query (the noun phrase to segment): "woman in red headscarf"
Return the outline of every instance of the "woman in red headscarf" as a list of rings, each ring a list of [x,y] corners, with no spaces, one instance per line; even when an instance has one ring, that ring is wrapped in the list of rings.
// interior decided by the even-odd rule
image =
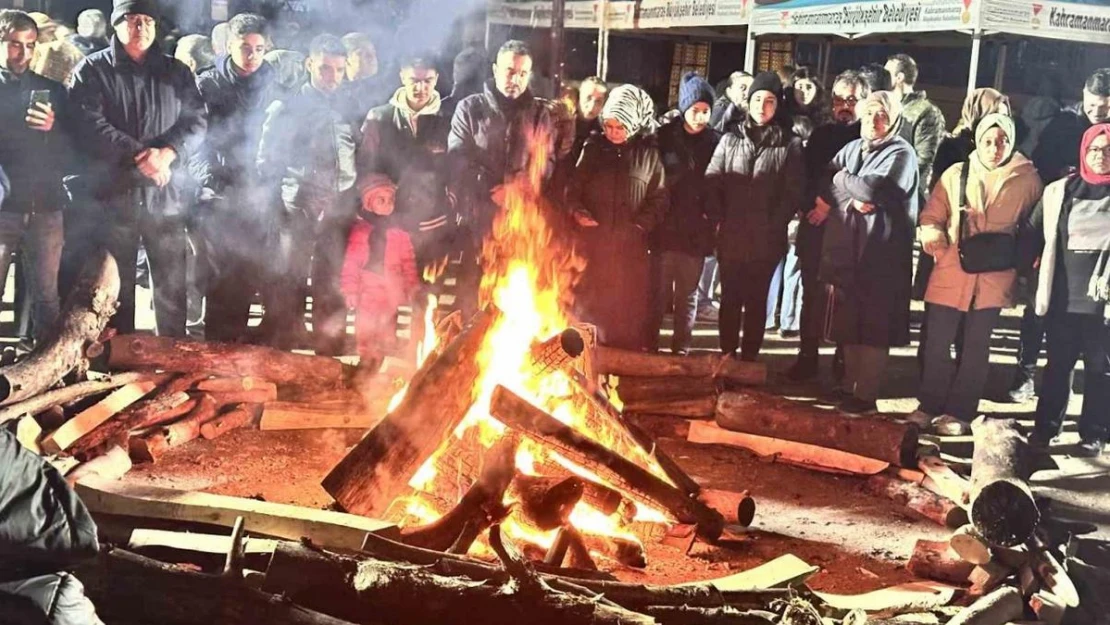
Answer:
[[[1031,443],[1043,449],[1060,432],[1070,394],[1072,371],[1081,355],[1084,361],[1085,388],[1079,430],[1081,441],[1077,455],[1095,457],[1101,454],[1110,436],[1110,263],[1110,124],[1093,125],[1085,134],[1080,147],[1080,172],[1047,186],[1041,202],[1033,214],[1033,225],[1043,237],[1039,283],[1036,298],[1036,313],[1046,318],[1048,360]]]

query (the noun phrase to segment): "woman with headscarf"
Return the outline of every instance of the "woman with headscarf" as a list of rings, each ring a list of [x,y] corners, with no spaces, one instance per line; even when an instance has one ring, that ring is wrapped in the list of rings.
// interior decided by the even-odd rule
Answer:
[[[782,125],[782,84],[775,73],[765,72],[756,76],[749,90],[747,115],[743,123],[735,126],[717,145],[706,173],[708,187],[707,214],[717,229],[717,245],[722,294],[719,324],[720,347],[723,353],[748,361],[756,361],[762,346],[766,321],[769,286],[776,267],[787,251],[787,225],[801,207],[805,178],[801,141]],[[741,324],[743,328],[742,343],[740,339]]]
[[[924,369],[919,391],[919,408],[913,420],[947,424],[954,419],[965,424],[975,418],[989,372],[990,338],[1002,310],[1012,306],[1018,259],[1015,255],[1012,269],[969,274],[961,262],[961,245],[971,237],[984,233],[1006,233],[1015,237],[1015,252],[1019,225],[1025,221],[1041,196],[1044,187],[1031,161],[1016,151],[1016,125],[1008,115],[993,112],[977,122],[974,151],[964,163],[954,165],[942,174],[921,216],[920,238],[924,252],[936,261],[925,296],[928,331],[924,347]],[[963,352],[953,373],[949,350],[962,325]]]
[[[848,414],[875,413],[879,387],[892,346],[908,345],[914,232],[918,203],[918,165],[914,148],[898,135],[902,109],[894,93],[879,90],[860,103],[861,138],[846,145],[831,162],[838,171],[821,193],[821,200],[830,207],[823,244],[819,279],[830,287],[829,306],[826,317],[827,338],[843,346],[846,368],[842,391],[848,395],[839,407]]]
[[[1075,455],[1095,457],[1101,454],[1110,435],[1110,267],[1110,124],[1093,125],[1084,135],[1081,143],[1079,172],[1049,185],[1033,213],[1032,226],[1043,238],[1035,312],[1046,319],[1048,361],[1036,413],[1036,424],[1029,443],[1043,449],[1060,431],[1070,396],[1072,371],[1081,355],[1084,362],[1084,398],[1079,424],[1080,446]]]
[[[601,114],[603,134],[593,136],[586,142],[567,189],[567,204],[580,228],[579,249],[588,263],[576,290],[576,309],[581,320],[597,325],[602,344],[630,350],[648,350],[654,343],[651,331],[652,284],[648,246],[649,235],[663,219],[668,203],[663,166],[655,134],[653,101],[647,93],[634,85],[621,85],[611,92]]]

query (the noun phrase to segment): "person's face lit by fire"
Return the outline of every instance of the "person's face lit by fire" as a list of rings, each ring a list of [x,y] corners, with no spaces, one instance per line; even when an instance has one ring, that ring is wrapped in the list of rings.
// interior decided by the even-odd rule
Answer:
[[[861,117],[861,134],[863,138],[869,141],[876,141],[885,138],[890,132],[892,121],[889,114],[883,106],[876,102],[870,102],[864,108]]]
[[[1103,134],[1094,139],[1089,145],[1084,157],[1086,164],[1095,175],[1110,175],[1110,136]]]
[[[772,91],[761,90],[751,95],[749,113],[752,119],[758,125],[762,126],[771,122],[776,113],[778,105],[778,98]]]
[[[365,192],[363,199],[363,204],[364,208],[375,215],[384,216],[389,216],[394,212],[395,204],[395,189],[390,186],[380,186]]]
[[[0,66],[19,76],[28,70],[34,54],[38,38],[37,32],[31,29],[10,32],[0,46]]]
[[[125,16],[115,27],[116,36],[125,49],[132,54],[137,54],[145,53],[154,43],[157,31],[156,21],[152,16],[132,13]]]
[[[229,52],[232,62],[241,75],[250,75],[261,68],[268,47],[266,37],[260,34],[247,34],[241,38],[230,40],[229,45]]]
[[[686,110],[684,116],[685,128],[688,133],[693,134],[697,134],[705,130],[708,126],[711,116],[711,109],[710,105],[704,102],[696,102]]]
[[[367,44],[352,51],[347,55],[346,62],[346,73],[348,80],[353,81],[373,77],[379,72],[379,65],[376,50],[373,45]]]
[[[849,125],[857,121],[857,106],[860,100],[860,85],[841,80],[833,86],[832,109],[834,120],[840,124]]]
[[[615,145],[622,145],[628,141],[629,135],[626,127],[616,118],[603,119],[602,126],[605,137],[611,143]]]
[[[1084,113],[1091,124],[1098,124],[1110,121],[1110,97],[1104,96],[1099,96],[1084,89],[1083,94],[1083,102],[1082,104]]]
[[[345,76],[347,60],[347,56],[325,54],[321,53],[309,57],[306,62],[306,67],[309,73],[311,83],[314,88],[325,93],[332,93],[338,90],[342,84]]]
[[[579,92],[579,112],[582,118],[588,121],[596,119],[600,114],[603,108],[608,95],[608,88],[605,84],[592,81],[587,81],[582,83]]]
[[[493,70],[496,87],[501,94],[512,100],[519,98],[527,89],[531,78],[533,62],[531,56],[517,54],[511,51],[507,51],[498,55]]]
[[[415,111],[419,111],[431,101],[435,93],[438,80],[438,73],[434,68],[420,67],[409,67],[402,69],[400,75],[402,84],[408,104]]]

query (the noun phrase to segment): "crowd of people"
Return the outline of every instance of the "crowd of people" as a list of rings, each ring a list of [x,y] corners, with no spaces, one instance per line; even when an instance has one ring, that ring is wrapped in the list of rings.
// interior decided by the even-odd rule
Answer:
[[[927,303],[921,335],[919,409],[910,417],[927,425],[962,425],[974,418],[984,391],[992,335],[1003,309],[1025,303],[1015,401],[1032,399],[1034,369],[1046,334],[1048,359],[1032,441],[1043,447],[1060,431],[1073,369],[1081,357],[1087,382],[1080,431],[1083,454],[1101,454],[1110,432],[1110,69],[1097,70],[1086,82],[1079,106],[1069,107],[1046,89],[1018,115],[1005,95],[985,87],[969,96],[951,133],[940,110],[917,85],[918,64],[906,54],[837,75],[827,90],[808,68],[732,75],[717,89],[695,72],[682,77],[675,110],[660,113],[645,89],[588,77],[549,100],[533,93],[533,55],[523,42],[509,40],[489,60],[481,49],[466,49],[454,60],[452,92],[441,97],[435,55],[409,56],[387,77],[366,34],[318,35],[304,53],[274,49],[266,19],[244,12],[205,36],[182,37],[171,55],[158,38],[159,13],[152,0],[116,0],[109,20],[87,11],[68,43],[84,55],[61,84],[35,70],[42,21],[18,10],[0,12],[0,182],[0,269],[19,252],[36,334],[49,329],[86,258],[98,248],[112,252],[121,267],[121,307],[112,324],[121,332],[134,331],[137,267],[148,267],[157,333],[181,338],[199,316],[208,340],[264,343],[284,349],[309,343],[319,354],[343,353],[348,310],[355,309],[358,353],[370,367],[395,348],[397,308],[422,305],[429,275],[451,257],[459,262],[456,305],[467,314],[479,308],[482,243],[505,204],[506,185],[525,172],[537,154],[546,156],[544,192],[587,266],[575,291],[575,315],[597,326],[602,342],[629,350],[658,350],[664,315],[674,313],[670,352],[688,354],[697,318],[718,320],[720,348],[728,357],[756,361],[768,328],[800,341],[799,355],[787,375],[798,382],[816,378],[822,341],[838,345],[834,366],[843,412],[874,413],[891,347],[909,345],[911,299]],[[250,307],[257,297],[265,310],[259,329],[248,328]],[[311,295],[312,334],[306,332],[307,295]]]

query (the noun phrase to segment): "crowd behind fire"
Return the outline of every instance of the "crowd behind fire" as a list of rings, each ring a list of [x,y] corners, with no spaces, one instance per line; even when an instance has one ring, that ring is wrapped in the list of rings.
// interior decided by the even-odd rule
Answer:
[[[673,312],[672,353],[688,353],[696,319],[718,320],[721,352],[749,362],[758,359],[766,329],[800,339],[800,352],[788,375],[798,382],[816,377],[822,340],[839,346],[833,364],[843,412],[873,413],[891,347],[909,345],[911,298],[927,302],[919,354],[921,375],[916,422],[957,425],[975,417],[987,378],[991,336],[1003,309],[1025,304],[1013,402],[1031,401],[1037,360],[1046,336],[1048,357],[1031,441],[1043,447],[1060,432],[1075,364],[1083,358],[1086,382],[1080,429],[1082,454],[1101,454],[1110,429],[1110,67],[1091,74],[1076,105],[1066,107],[1049,81],[1019,112],[994,88],[975,89],[950,133],[942,112],[916,87],[918,64],[906,54],[837,75],[828,89],[805,68],[732,76],[716,89],[694,72],[682,77],[677,109],[660,115],[644,89],[587,77],[546,100],[534,94],[533,57],[524,42],[508,41],[489,59],[484,49],[467,48],[454,60],[451,95],[440,95],[435,55],[406,57],[395,72],[380,72],[372,40],[364,34],[317,35],[306,53],[274,49],[263,17],[241,13],[206,36],[183,36],[171,57],[157,36],[159,15],[153,0],[117,0],[110,16],[86,10],[69,38],[48,17],[10,10],[0,13],[0,276],[18,250],[37,335],[50,327],[90,252],[107,248],[120,263],[122,306],[112,325],[123,333],[134,330],[137,267],[148,267],[158,334],[181,337],[201,317],[207,340],[257,342],[288,349],[308,341],[319,354],[342,352],[348,309],[355,308],[358,353],[372,364],[394,349],[397,308],[409,303],[419,310],[431,285],[426,277],[448,257],[460,259],[456,303],[467,315],[478,307],[481,243],[505,201],[505,185],[524,172],[537,141],[548,142],[544,195],[587,265],[576,290],[576,316],[597,326],[605,344],[636,350],[657,350],[664,313]],[[261,327],[248,329],[250,306],[259,296],[265,309]],[[53,77],[44,58],[76,61]],[[311,293],[313,336],[303,322]],[[914,243],[922,250],[915,274]]]

